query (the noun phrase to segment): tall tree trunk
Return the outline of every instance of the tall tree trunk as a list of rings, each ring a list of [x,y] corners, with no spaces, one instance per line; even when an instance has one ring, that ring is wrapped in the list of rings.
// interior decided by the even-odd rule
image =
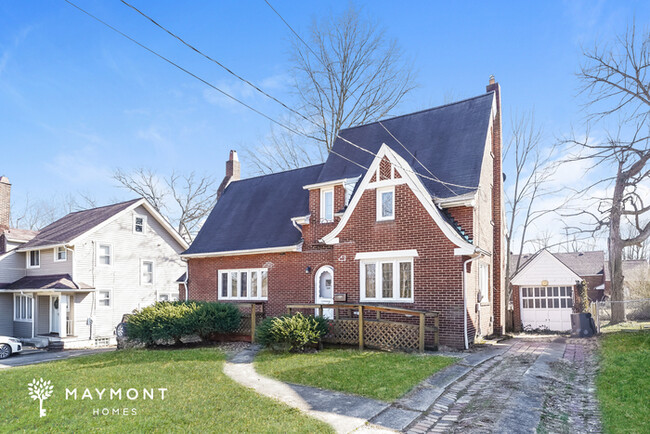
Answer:
[[[611,287],[611,324],[616,324],[626,321],[624,299],[624,277],[622,267],[622,261],[624,244],[621,235],[620,228],[626,177],[622,173],[623,170],[622,163],[619,164],[612,200],[609,237],[608,239]]]

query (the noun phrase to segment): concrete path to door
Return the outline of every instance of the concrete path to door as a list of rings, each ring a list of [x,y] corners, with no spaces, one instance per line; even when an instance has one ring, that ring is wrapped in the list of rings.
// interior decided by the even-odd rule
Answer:
[[[258,348],[251,347],[236,354],[224,367],[224,372],[240,384],[252,388],[259,393],[276,399],[330,424],[339,432],[356,432],[401,431],[415,434],[430,433],[471,433],[502,432],[515,433],[552,432],[581,433],[601,431],[600,416],[595,395],[595,351],[598,342],[594,339],[571,339],[553,336],[538,337],[519,337],[468,353],[457,353],[462,358],[459,362],[431,376],[397,401],[390,403],[311,387],[288,384],[262,376],[254,370],[252,362]]]

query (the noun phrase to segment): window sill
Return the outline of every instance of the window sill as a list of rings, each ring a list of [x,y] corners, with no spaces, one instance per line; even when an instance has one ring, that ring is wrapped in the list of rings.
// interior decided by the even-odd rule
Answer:
[[[360,299],[360,303],[393,303],[391,304],[398,303],[414,303],[414,299]]]
[[[229,298],[224,297],[220,297],[219,300],[228,301],[252,302],[264,302],[268,301],[268,297],[266,298],[233,298],[227,297]]]
[[[30,323],[34,321],[31,319],[14,319],[14,322],[17,322]]]

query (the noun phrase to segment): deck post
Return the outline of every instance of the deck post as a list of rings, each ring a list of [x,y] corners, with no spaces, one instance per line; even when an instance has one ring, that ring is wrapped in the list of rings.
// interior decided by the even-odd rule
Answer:
[[[436,331],[435,329],[434,338],[434,343],[436,347],[436,351],[438,349],[439,345],[439,315],[436,315],[434,318],[434,324]]]
[[[359,304],[358,308],[359,326],[359,350],[363,350],[364,348],[364,327],[363,310],[363,306]]]
[[[255,341],[256,318],[256,307],[254,303],[251,303],[251,343],[254,343]]]
[[[425,336],[425,315],[424,313],[420,313],[419,318],[420,316],[419,327],[419,352],[424,352]]]
[[[292,310],[291,306],[287,306],[287,313],[290,317]]]
[[[319,305],[318,310],[320,318],[321,317],[323,317],[323,305],[321,305],[323,304]]]

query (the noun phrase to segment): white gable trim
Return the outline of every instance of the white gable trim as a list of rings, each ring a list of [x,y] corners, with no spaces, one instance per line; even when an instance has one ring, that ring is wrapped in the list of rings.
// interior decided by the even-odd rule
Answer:
[[[203,253],[183,254],[179,255],[183,258],[205,258],[214,257],[231,256],[248,255],[270,253],[301,252],[302,248],[302,242],[295,245],[287,246],[264,248],[241,250],[227,251]]]
[[[535,285],[540,286],[543,280],[549,281],[549,285],[559,285],[563,284],[574,285],[576,280],[581,280],[583,279],[551,253],[546,250],[542,250],[538,255],[531,260],[512,277],[511,284],[516,286]],[[530,276],[530,271],[545,261],[553,261],[556,265],[553,271],[538,277]]]
[[[79,243],[81,240],[92,232],[96,231],[106,226],[114,221],[123,214],[132,211],[139,206],[143,206],[147,211],[174,239],[185,250],[190,247],[188,244],[169,223],[146,199],[142,198],[126,208],[75,238],[65,245],[73,245]]]
[[[435,205],[430,195],[426,191],[424,186],[405,160],[384,143],[379,150],[375,158],[364,176],[358,189],[338,224],[334,230],[322,238],[321,241],[327,244],[334,244],[338,243],[338,235],[346,225],[360,200],[365,190],[375,188],[375,185],[370,185],[373,177],[377,172],[382,159],[385,157],[396,167],[402,177],[408,185],[446,237],[459,248],[454,249],[455,255],[468,255],[475,252],[476,248],[460,236],[444,219]]]

